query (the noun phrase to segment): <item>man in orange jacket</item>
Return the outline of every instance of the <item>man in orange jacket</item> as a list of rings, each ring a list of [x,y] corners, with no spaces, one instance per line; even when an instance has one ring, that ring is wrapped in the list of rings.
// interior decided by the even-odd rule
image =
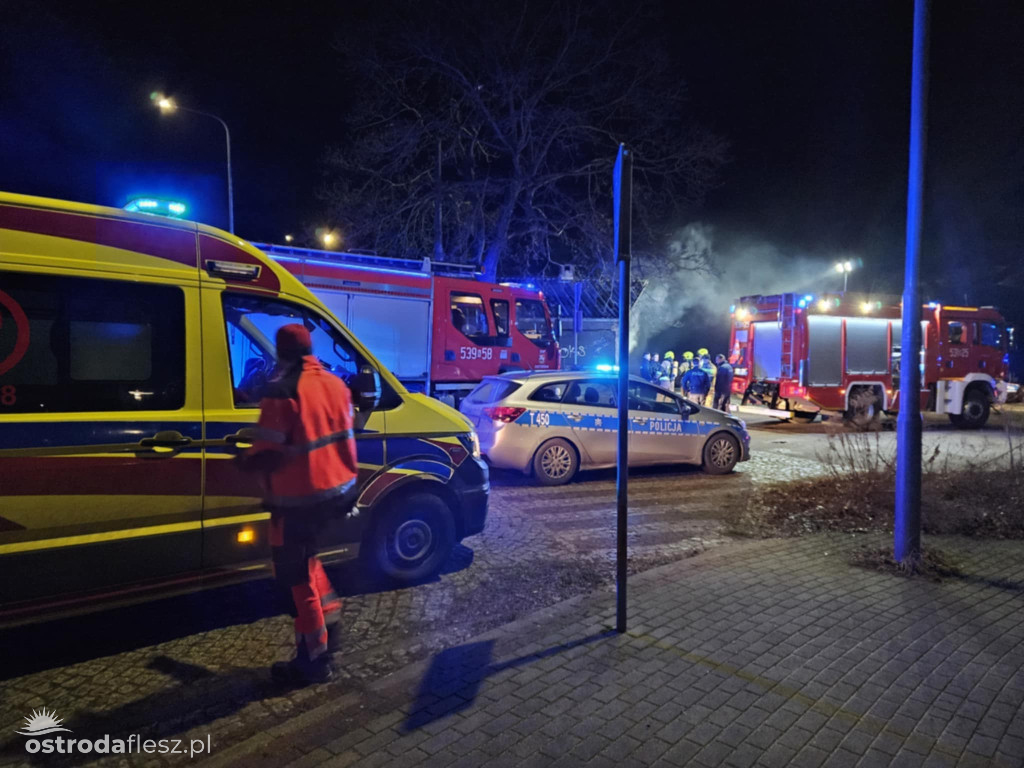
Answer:
[[[296,656],[289,662],[277,662],[272,669],[273,678],[283,682],[298,683],[324,682],[332,677],[328,648],[328,627],[338,623],[342,606],[317,556],[316,533],[333,513],[345,514],[355,501],[357,466],[353,427],[354,413],[349,388],[339,379],[325,370],[313,353],[310,333],[302,324],[288,324],[278,329],[276,336],[278,370],[262,395],[256,440],[241,458],[243,469],[265,472],[265,504],[271,513],[270,540],[275,580],[290,594],[295,610]]]

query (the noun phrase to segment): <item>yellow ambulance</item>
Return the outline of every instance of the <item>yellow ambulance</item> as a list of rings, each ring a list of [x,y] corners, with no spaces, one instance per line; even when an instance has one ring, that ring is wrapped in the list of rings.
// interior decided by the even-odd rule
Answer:
[[[325,367],[349,383],[359,409],[357,437],[360,493],[356,507],[332,521],[322,543],[324,553],[341,557],[358,555],[393,579],[413,581],[436,572],[455,543],[484,529],[489,479],[472,430],[462,415],[433,399],[406,391],[297,279],[248,243],[224,231],[199,224],[140,213],[0,192],[0,623],[18,623],[59,607],[79,608],[112,598],[138,599],[264,573],[269,552],[259,481],[237,469],[233,456],[246,445],[258,415],[259,391],[275,365],[273,339],[280,324],[302,322],[310,329],[316,354]]]

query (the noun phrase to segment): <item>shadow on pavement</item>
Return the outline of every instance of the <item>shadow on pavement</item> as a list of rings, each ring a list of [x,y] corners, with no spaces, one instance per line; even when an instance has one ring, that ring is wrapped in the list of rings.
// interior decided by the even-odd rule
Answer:
[[[1024,594],[1024,583],[1007,579],[995,578],[971,574],[958,574],[951,577],[956,580],[976,585],[988,586],[1020,594]]]
[[[577,647],[599,641],[616,635],[615,630],[610,629],[580,639],[555,646],[545,650],[499,663],[491,663],[494,640],[483,641],[452,647],[435,655],[422,681],[410,715],[401,727],[404,732],[411,732],[436,720],[472,706],[479,691],[480,682],[488,676],[558,654]]]
[[[175,740],[180,748],[187,749],[189,745],[175,736],[240,710],[252,701],[280,693],[282,689],[270,681],[265,669],[241,669],[224,674],[216,674],[204,668],[178,662],[164,656],[157,656],[147,666],[169,675],[182,682],[181,686],[161,690],[151,695],[128,702],[122,706],[102,713],[87,711],[79,712],[61,724],[71,732],[61,735],[67,738],[79,738],[94,741],[109,735],[110,742],[120,739],[125,741],[133,734],[141,734],[141,739],[168,740],[167,749],[173,749]],[[52,754],[27,754],[25,750],[26,737],[16,736],[0,743],[0,763],[9,757],[27,759],[30,764],[52,764],[56,758],[63,765],[78,765],[93,761],[104,755],[92,752],[64,754],[56,757]],[[137,739],[134,749],[134,759],[139,759],[139,743]],[[157,760],[162,756],[154,753],[152,759]]]
[[[629,470],[629,478],[682,476],[713,477],[705,474],[699,466],[687,464],[634,467]],[[490,467],[490,480],[493,487],[535,487],[539,489],[543,487],[532,478],[517,471]],[[598,481],[614,481],[616,477],[616,468],[602,469],[583,469],[566,487]]]
[[[288,607],[268,574],[267,578],[85,614],[0,630],[0,681],[151,646],[177,639],[232,626],[247,624],[288,613]],[[327,569],[336,590],[343,598],[410,588],[438,580],[469,567],[474,559],[474,550],[460,543],[453,551],[442,568],[439,576],[409,585],[401,585],[367,574],[358,560],[330,565]]]

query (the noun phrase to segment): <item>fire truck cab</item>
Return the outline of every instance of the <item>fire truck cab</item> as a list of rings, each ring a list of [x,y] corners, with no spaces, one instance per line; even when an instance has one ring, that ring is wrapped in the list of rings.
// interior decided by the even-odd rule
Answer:
[[[731,359],[735,369],[733,391],[741,395],[743,404],[758,403],[797,417],[812,418],[820,410],[839,411],[847,418],[862,424],[899,409],[899,375],[903,356],[901,348],[901,307],[899,297],[844,293],[818,295],[790,293],[741,297],[732,308]],[[922,347],[916,359],[922,370],[921,408],[947,414],[955,425],[973,429],[986,424],[992,404],[1005,402],[1008,357],[1013,331],[994,307],[947,306],[932,302],[921,307]]]
[[[284,267],[319,298],[409,390],[429,394],[454,406],[485,377],[512,371],[542,371],[560,368],[559,350],[550,314],[542,293],[520,285],[477,281],[471,267],[376,256],[257,243],[253,244]]]

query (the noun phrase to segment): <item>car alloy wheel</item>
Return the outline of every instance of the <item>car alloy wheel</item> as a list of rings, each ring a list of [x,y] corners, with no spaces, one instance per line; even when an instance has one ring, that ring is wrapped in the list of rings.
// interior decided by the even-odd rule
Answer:
[[[736,451],[735,445],[732,440],[722,437],[714,440],[711,445],[709,451],[709,456],[712,462],[716,467],[723,468],[727,467],[734,463]]]
[[[565,477],[571,470],[573,463],[573,458],[566,447],[560,444],[556,444],[548,447],[541,456],[541,466],[544,473],[550,478],[554,480],[559,480]]]

